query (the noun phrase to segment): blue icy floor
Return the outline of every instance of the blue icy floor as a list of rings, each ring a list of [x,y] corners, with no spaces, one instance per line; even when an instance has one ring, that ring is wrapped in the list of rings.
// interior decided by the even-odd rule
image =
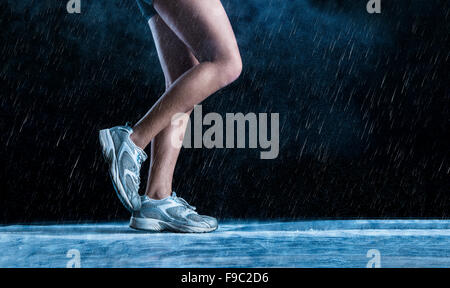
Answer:
[[[230,221],[222,222],[218,231],[208,234],[146,233],[130,229],[126,223],[78,224],[56,225],[22,225],[0,226],[0,267],[65,267],[72,258],[67,258],[67,252],[71,249],[77,249],[80,253],[80,267],[365,267],[371,258],[366,257],[369,249],[379,250],[381,267],[450,267],[450,220],[318,220],[313,221],[277,222],[248,222]]]

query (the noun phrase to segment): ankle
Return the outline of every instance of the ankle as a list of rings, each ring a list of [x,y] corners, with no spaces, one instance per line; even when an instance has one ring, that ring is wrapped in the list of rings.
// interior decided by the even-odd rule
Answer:
[[[134,131],[130,134],[130,138],[133,143],[137,146],[144,150],[146,146],[141,139],[138,132]]]
[[[160,200],[166,198],[170,196],[172,192],[171,189],[154,189],[156,190],[151,190],[146,192],[146,195],[150,198],[156,200]]]

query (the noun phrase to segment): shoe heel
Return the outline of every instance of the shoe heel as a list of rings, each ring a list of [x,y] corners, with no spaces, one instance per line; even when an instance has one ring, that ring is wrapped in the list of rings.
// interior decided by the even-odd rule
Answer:
[[[112,140],[110,134],[109,129],[104,129],[99,131],[99,139],[102,150],[102,153],[106,161],[111,161],[111,156],[109,152],[110,149],[108,149],[109,144]]]
[[[129,226],[134,229],[141,230],[157,232],[161,232],[161,231],[165,230],[165,228],[161,223],[159,220],[146,218],[147,219],[131,217]]]

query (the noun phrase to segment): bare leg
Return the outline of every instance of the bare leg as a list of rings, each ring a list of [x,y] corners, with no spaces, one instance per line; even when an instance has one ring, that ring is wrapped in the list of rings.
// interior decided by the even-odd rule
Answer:
[[[213,93],[234,81],[240,75],[242,64],[235,37],[227,16],[219,0],[153,0],[154,8],[167,25],[190,50],[201,63],[192,67],[176,80],[148,112],[135,126],[131,138],[140,148],[145,148],[156,135],[170,124],[172,118],[175,114],[188,112],[196,105]]]
[[[154,199],[162,199],[171,195],[172,189],[172,185],[173,175],[177,159],[181,148],[178,148],[172,145],[172,137],[178,137],[184,134],[187,125],[175,126],[170,124],[162,130],[153,138],[151,146],[151,159],[149,175],[147,183],[146,192],[147,196]],[[191,68],[199,64],[197,60],[186,46],[165,23],[158,14],[150,19],[149,24],[152,31],[161,65],[166,79],[166,90],[170,88],[174,81]]]

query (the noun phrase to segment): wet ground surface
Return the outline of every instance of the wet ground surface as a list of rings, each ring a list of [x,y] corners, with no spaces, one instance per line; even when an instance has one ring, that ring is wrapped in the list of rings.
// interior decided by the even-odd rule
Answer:
[[[0,226],[0,267],[64,267],[76,258],[78,250],[80,267],[365,267],[369,261],[375,261],[379,251],[379,264],[383,267],[450,267],[450,220],[314,220],[316,221],[264,222],[223,221],[216,232],[204,234],[147,233],[130,229],[125,222],[113,223],[46,225],[20,225]],[[69,258],[67,252],[72,249],[76,250]]]

